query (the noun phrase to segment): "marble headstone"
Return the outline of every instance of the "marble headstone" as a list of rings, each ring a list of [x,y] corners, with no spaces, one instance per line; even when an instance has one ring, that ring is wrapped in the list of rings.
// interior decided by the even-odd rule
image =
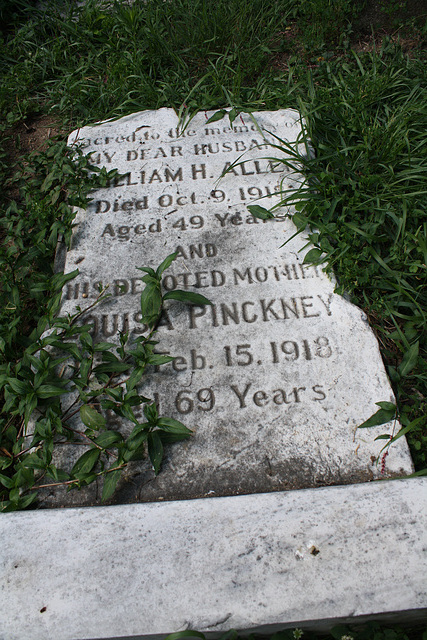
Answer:
[[[302,130],[299,114],[292,110],[243,114],[230,123],[228,116],[209,124],[213,112],[201,112],[181,131],[176,113],[170,109],[143,112],[75,131],[68,141],[91,154],[92,163],[126,174],[94,192],[87,211],[78,211],[71,249],[66,253],[65,272],[79,269],[78,277],[66,285],[61,314],[94,302],[100,285],[109,285],[110,298],[85,316],[97,340],[117,341],[118,331],[128,331],[133,339],[143,333],[139,303],[143,287],[141,266],[157,267],[167,255],[178,251],[178,257],[164,275],[163,290],[186,289],[204,294],[213,304],[201,307],[169,300],[157,334],[157,351],[177,357],[172,363],[151,370],[140,388],[141,394],[156,400],[161,414],[183,421],[194,433],[190,440],[167,447],[162,470],[156,478],[148,460],[131,464],[112,501],[150,501],[263,492],[368,481],[382,476],[377,458],[385,441],[374,438],[397,428],[392,424],[357,431],[357,427],[378,409],[375,402],[394,400],[375,338],[362,311],[334,292],[334,284],[320,267],[303,264],[308,248],[306,235],[297,233],[287,208],[276,209],[276,219],[264,221],[253,217],[247,207],[253,203],[268,209],[280,202],[276,192],[296,189],[303,177],[280,161],[287,153],[272,147],[280,139],[297,144]],[[397,477],[411,472],[413,466],[403,437],[391,447],[382,477]],[[45,507],[55,503],[59,495],[65,504],[94,504],[98,500],[96,487],[65,496],[51,491],[44,498]],[[108,414],[109,426],[129,434],[132,424]]]

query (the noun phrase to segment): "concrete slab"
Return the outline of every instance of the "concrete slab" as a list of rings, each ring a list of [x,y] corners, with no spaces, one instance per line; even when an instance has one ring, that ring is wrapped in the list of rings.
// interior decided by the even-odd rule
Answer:
[[[341,621],[356,622],[372,616],[386,620],[427,619],[427,478],[410,479],[265,494],[95,508],[61,509],[6,514],[0,519],[2,615],[0,631],[1,640],[94,640],[118,638],[161,638],[170,632],[192,629],[214,634],[229,629],[270,631],[287,626],[327,628]]]

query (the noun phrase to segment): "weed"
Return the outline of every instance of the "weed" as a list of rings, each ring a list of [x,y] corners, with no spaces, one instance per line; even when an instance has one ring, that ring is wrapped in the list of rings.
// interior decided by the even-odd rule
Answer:
[[[397,407],[381,406],[381,410],[397,413],[407,434],[416,468],[427,467],[425,310],[426,306],[426,202],[425,197],[426,23],[408,27],[416,44],[409,61],[390,40],[374,33],[370,37],[371,54],[356,58],[349,52],[356,36],[355,18],[363,12],[363,4],[340,0],[279,0],[274,2],[230,0],[187,0],[98,3],[88,0],[81,9],[73,2],[49,2],[44,10],[36,9],[31,2],[6,0],[0,10],[2,36],[0,40],[0,185],[9,195],[1,211],[0,288],[3,298],[0,319],[1,382],[10,415],[1,414],[1,482],[7,509],[28,507],[36,497],[32,485],[56,482],[83,487],[100,473],[105,478],[104,498],[113,490],[123,466],[146,447],[156,468],[160,463],[162,443],[173,436],[151,402],[143,402],[146,413],[138,427],[132,420],[137,394],[130,378],[136,364],[154,357],[150,340],[141,341],[135,356],[124,335],[120,347],[94,344],[76,317],[55,321],[63,278],[53,272],[53,256],[58,236],[69,237],[73,223],[69,205],[84,206],[97,177],[82,156],[76,166],[63,141],[55,141],[46,152],[23,157],[18,177],[8,184],[12,171],[6,150],[12,126],[44,113],[56,116],[65,129],[142,110],[166,106],[189,111],[234,107],[238,110],[300,108],[317,156],[303,160],[310,179],[294,220],[301,228],[311,224],[312,259],[327,257],[338,278],[340,290],[346,290],[367,313],[377,333],[396,395]],[[73,407],[82,418],[83,432],[73,434],[74,448],[87,447],[72,469],[62,472],[51,462],[53,440],[71,437],[59,398],[74,383],[79,400]],[[426,640],[427,630],[409,630],[370,623],[361,627],[339,627],[328,637],[361,640]],[[113,403],[136,432],[130,442],[104,426],[102,403]],[[66,377],[53,375],[61,358],[76,358]],[[91,397],[83,382],[96,375],[103,392]],[[158,313],[159,295],[153,280],[150,296],[153,318]],[[287,630],[274,635],[274,640],[301,638],[300,631]],[[41,411],[38,421],[25,423],[34,400]],[[168,637],[173,640],[189,636],[204,640],[204,634],[188,631]],[[386,12],[402,11],[401,2],[382,3]],[[230,631],[222,640],[237,640],[237,632]],[[61,338],[61,347],[48,346],[47,341]],[[304,630],[302,638],[312,640],[317,635]],[[182,426],[178,428],[180,438],[189,435]],[[11,195],[19,185],[20,195]]]
[[[92,341],[90,324],[82,324],[86,313],[109,296],[101,289],[97,300],[87,308],[65,317],[42,317],[23,356],[15,363],[6,363],[0,367],[0,387],[4,394],[2,429],[1,483],[2,510],[7,511],[26,508],[36,500],[38,489],[59,485],[81,488],[103,477],[102,501],[110,498],[127,464],[144,456],[146,448],[155,473],[159,472],[163,456],[163,444],[188,438],[192,432],[178,420],[158,415],[157,405],[151,400],[138,394],[137,387],[149,366],[161,366],[175,358],[154,352],[157,342],[153,339],[164,301],[169,298],[200,305],[209,304],[208,300],[199,294],[176,290],[162,295],[160,283],[162,274],[179,254],[174,253],[167,257],[156,270],[143,266],[145,287],[141,295],[141,322],[145,323],[148,332],[130,343],[128,334],[120,334],[120,344]],[[85,451],[76,458],[71,470],[60,469],[55,457],[55,449],[66,447]],[[128,437],[109,428],[104,414],[109,411],[121,417],[122,421],[131,423],[132,429]],[[58,290],[78,273],[55,276]],[[134,411],[143,406],[143,421]],[[77,415],[84,427],[72,420]]]
[[[285,145],[295,161],[303,166],[307,180],[295,194],[284,194],[283,204],[295,203],[298,214],[293,219],[301,231],[310,226],[309,240],[313,246],[305,258],[306,262],[319,263],[325,261],[338,278],[338,293],[347,292],[374,320],[398,403],[398,416],[404,428],[393,436],[393,440],[406,433],[416,452],[421,450],[419,437],[425,442],[427,422],[425,416],[425,390],[427,386],[427,317],[427,220],[425,211],[427,206],[427,155],[424,141],[427,118],[425,85],[420,84],[420,70],[416,64],[404,59],[400,50],[386,46],[382,52],[369,54],[362,59],[353,53],[355,64],[342,64],[339,72],[327,63],[319,70],[315,83],[311,74],[307,78],[308,94],[299,98],[299,108],[307,123],[301,153]],[[283,143],[279,139],[275,150],[277,158]],[[308,147],[308,139],[316,150],[314,155]]]
[[[0,42],[0,99],[3,134],[14,124],[44,112],[59,118],[68,129],[101,119],[124,115],[139,110],[173,106],[185,116],[199,109],[233,107],[238,111],[295,107],[302,111],[317,156],[302,160],[311,182],[298,195],[298,212],[294,219],[300,227],[311,225],[311,260],[327,259],[338,277],[340,291],[346,290],[367,313],[377,333],[396,395],[398,415],[407,434],[417,469],[426,465],[425,390],[426,386],[425,291],[426,249],[425,185],[426,155],[423,137],[426,129],[424,29],[415,33],[419,48],[406,58],[399,46],[384,38],[377,51],[356,57],[349,50],[355,34],[355,20],[363,11],[363,3],[325,0],[263,2],[180,0],[163,3],[137,0],[131,5],[120,2],[104,4],[90,0],[81,8],[66,2],[38,10],[23,1]],[[15,367],[33,340],[38,324],[46,315],[51,323],[58,308],[57,295],[61,280],[51,269],[57,237],[71,234],[72,216],[67,204],[84,206],[88,192],[98,177],[80,162],[75,169],[63,142],[57,141],[45,152],[23,158],[19,174],[9,185],[9,193],[20,187],[20,196],[6,202],[2,212],[1,287],[3,294],[0,340],[4,362]],[[4,139],[0,157],[0,181],[5,187],[10,175]],[[266,216],[261,201],[257,214]]]

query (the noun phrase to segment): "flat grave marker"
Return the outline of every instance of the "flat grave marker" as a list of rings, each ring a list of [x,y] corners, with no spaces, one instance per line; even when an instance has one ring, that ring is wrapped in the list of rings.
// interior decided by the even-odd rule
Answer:
[[[172,632],[196,629],[216,638],[229,629],[267,634],[286,628],[300,627],[325,631],[340,623],[360,623],[372,619],[388,622],[420,622],[426,619],[426,478],[366,483],[382,474],[375,461],[383,441],[374,438],[394,425],[356,431],[356,427],[376,410],[375,402],[392,398],[375,339],[361,311],[333,292],[334,285],[319,268],[303,264],[305,236],[291,238],[296,229],[287,217],[263,223],[249,216],[248,203],[279,188],[294,189],[301,177],[269,163],[271,132],[295,142],[301,128],[295,111],[265,112],[235,121],[232,130],[225,120],[207,125],[210,113],[197,115],[182,136],[177,137],[178,118],[170,109],[138,114],[75,132],[70,141],[81,140],[97,162],[129,175],[96,192],[87,212],[79,211],[72,247],[66,258],[65,272],[80,268],[80,277],[66,285],[62,313],[94,301],[100,280],[113,294],[103,307],[93,308],[91,321],[95,338],[115,340],[120,329],[141,336],[138,308],[142,277],[136,266],[156,266],[173,250],[180,254],[163,277],[164,289],[188,288],[208,296],[215,306],[192,308],[171,300],[158,333],[159,349],[177,356],[174,363],[154,371],[141,392],[159,398],[161,413],[178,418],[195,430],[192,439],[169,448],[161,473],[156,479],[148,462],[134,464],[112,501],[127,503],[100,508],[44,509],[2,515],[2,593],[6,614],[0,622],[0,636],[5,639],[110,640],[114,637],[159,640]],[[100,504],[93,485],[79,492],[46,491],[42,507]],[[385,476],[390,478],[413,470],[406,443],[402,437],[389,452]],[[240,163],[217,182],[226,164],[240,158]],[[269,207],[278,200],[273,196],[258,203]]]
[[[193,306],[168,300],[157,334],[159,352],[177,357],[173,362],[153,370],[139,389],[144,396],[157,400],[161,415],[175,417],[195,432],[190,440],[168,447],[161,473],[156,478],[149,462],[133,463],[113,499],[118,502],[168,500],[253,493],[368,481],[382,476],[377,459],[384,442],[375,436],[393,429],[393,424],[361,430],[355,428],[377,410],[375,402],[393,399],[374,336],[362,311],[334,292],[334,284],[319,266],[304,264],[307,237],[297,233],[286,208],[277,209],[275,220],[260,220],[251,215],[247,205],[256,204],[268,209],[279,203],[278,191],[295,190],[303,178],[297,171],[280,162],[287,154],[271,147],[280,139],[302,145],[300,115],[294,110],[242,114],[231,125],[228,118],[208,123],[214,112],[198,113],[181,133],[177,116],[171,108],[140,113],[79,130],[70,135],[69,143],[81,145],[96,165],[117,169],[122,176],[94,193],[87,211],[79,211],[71,248],[66,255],[65,272],[79,268],[79,276],[66,285],[61,313],[72,312],[94,301],[100,285],[109,285],[110,298],[84,318],[98,340],[115,340],[120,330],[136,337],[143,332],[138,300],[144,285],[139,267],[157,267],[166,256],[176,251],[179,255],[162,277],[164,291],[186,289],[204,294],[213,305]],[[403,437],[390,450],[383,477],[394,477],[412,472],[412,463]],[[85,505],[100,502],[94,485],[78,493],[45,492],[43,506],[62,504]],[[109,425],[125,432],[130,426],[113,414],[108,416]]]

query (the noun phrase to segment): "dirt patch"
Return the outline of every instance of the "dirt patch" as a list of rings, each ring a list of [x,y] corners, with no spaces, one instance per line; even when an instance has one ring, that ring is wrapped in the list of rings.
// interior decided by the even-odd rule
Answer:
[[[41,115],[25,119],[9,129],[5,131],[3,144],[3,148],[6,154],[9,170],[8,178],[12,178],[21,160],[29,153],[43,151],[47,146],[49,140],[60,134],[61,128],[57,118],[51,116]],[[6,183],[6,197],[10,200],[19,200],[19,190],[17,185]]]
[[[385,38],[389,38],[392,42],[399,43],[405,53],[410,54],[413,50],[423,46],[423,38],[421,30],[427,22],[427,0],[409,0],[398,2],[387,2],[383,0],[376,0],[368,2],[353,25],[353,36],[351,44],[353,49],[357,52],[369,52],[380,49]]]
[[[358,16],[352,23],[352,32],[350,38],[350,47],[358,53],[365,53],[380,50],[386,38],[395,43],[400,45],[403,51],[410,56],[412,51],[418,50],[426,47],[427,0],[368,0]],[[304,41],[304,33],[298,25],[296,20],[291,20],[285,30],[275,35],[275,40],[271,42],[273,49],[277,40],[281,41],[282,51],[272,56],[271,63],[272,67],[286,73],[289,69],[289,58],[294,57],[304,59],[307,68],[315,68],[323,59],[323,51],[314,55],[306,45]],[[328,59],[336,59],[343,55],[336,46],[336,42],[326,41],[324,45]]]
[[[374,31],[385,30],[390,36],[406,25],[409,21],[414,20],[417,27],[420,28],[425,24],[427,17],[427,0],[408,0],[404,1],[388,0],[368,0],[360,15],[353,25],[356,32],[370,34]]]
[[[357,53],[373,52],[375,50],[379,51],[384,43],[385,38],[389,38],[390,41],[401,46],[403,52],[410,56],[413,51],[420,48],[422,44],[422,40],[421,36],[416,36],[402,35],[398,32],[390,34],[387,30],[382,29],[368,35],[361,36],[353,42],[352,49]]]
[[[43,115],[24,120],[5,132],[5,149],[11,165],[15,165],[22,156],[32,151],[39,151],[44,150],[47,146],[48,140],[59,134],[61,129],[56,117]]]

